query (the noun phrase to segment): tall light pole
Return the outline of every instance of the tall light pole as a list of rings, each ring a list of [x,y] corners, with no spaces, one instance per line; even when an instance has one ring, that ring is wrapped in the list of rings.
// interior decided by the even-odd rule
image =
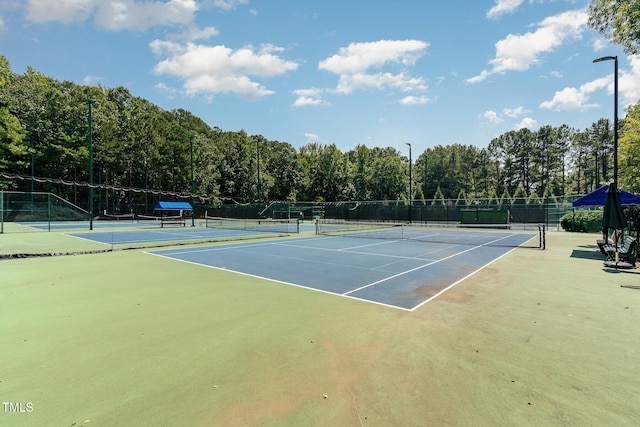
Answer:
[[[614,121],[613,125],[614,131],[614,184],[617,190],[618,186],[618,157],[617,153],[618,143],[618,56],[607,56],[593,60],[593,63],[596,63],[604,61],[613,60],[614,62]]]
[[[193,146],[193,142],[194,136],[192,133],[190,136],[190,149],[191,171],[191,195],[192,217],[192,222],[191,226],[194,227],[195,225],[195,217],[194,194],[195,190],[194,183],[194,167]]]
[[[34,160],[35,162],[35,154],[33,151],[31,154],[31,193],[35,192],[34,191],[34,176],[35,166]]]
[[[88,133],[89,155],[89,223],[90,230],[93,230],[93,164],[92,129],[92,106],[96,100],[90,99],[87,101],[88,107]]]
[[[260,170],[260,142],[258,138],[256,138],[257,160],[257,187],[258,193],[257,197],[258,201],[258,210],[260,210],[261,194]]]
[[[410,224],[412,221],[412,160],[411,147],[412,149],[411,143],[404,143],[409,146],[409,203],[408,218]]]

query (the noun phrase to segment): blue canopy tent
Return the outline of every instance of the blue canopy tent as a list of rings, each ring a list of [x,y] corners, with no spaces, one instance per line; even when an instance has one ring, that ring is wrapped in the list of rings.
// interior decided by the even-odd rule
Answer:
[[[159,211],[182,211],[186,210],[188,211],[192,210],[191,204],[187,202],[178,202],[160,201],[155,205],[154,210]]]
[[[605,205],[607,191],[610,185],[604,185],[596,190],[575,200],[572,204],[572,208],[587,207],[596,207]],[[622,206],[629,206],[636,205],[640,206],[640,196],[623,190],[619,190],[620,198],[620,202]]]
[[[596,241],[602,253],[606,254],[602,246],[609,243],[608,229],[621,229],[626,227],[624,218],[621,211],[618,214],[622,221],[618,224],[610,223],[607,219],[607,209],[606,207],[609,185],[605,185],[582,197],[575,200],[572,204],[572,208],[589,207],[596,207],[605,206],[605,211],[603,217],[603,238]],[[640,206],[640,196],[623,190],[618,190],[619,200],[619,206]],[[636,236],[637,241],[640,236]],[[618,264],[616,260],[616,269]],[[616,239],[615,245],[618,244]],[[636,223],[636,229],[638,227]]]
[[[184,216],[184,211],[193,211],[191,204],[187,202],[179,202],[159,201],[154,208],[155,211],[159,211],[161,216],[161,226],[163,227],[167,224],[174,224],[186,226],[186,222]],[[176,216],[165,216],[165,212],[176,212],[179,214]],[[192,217],[192,226],[194,225],[193,220],[193,214]]]

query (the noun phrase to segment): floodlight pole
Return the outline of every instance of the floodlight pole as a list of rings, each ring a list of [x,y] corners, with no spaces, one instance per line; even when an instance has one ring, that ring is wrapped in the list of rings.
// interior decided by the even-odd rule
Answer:
[[[34,165],[35,155],[32,151],[31,156],[31,193],[35,192],[34,191],[34,177],[35,167]]]
[[[257,188],[258,192],[257,196],[258,204],[258,210],[260,210],[261,195],[261,191],[260,170],[260,142],[258,138],[256,138],[257,160]]]
[[[596,63],[604,61],[613,60],[614,62],[614,122],[613,126],[614,130],[614,184],[617,190],[618,186],[618,153],[617,155],[618,147],[618,56],[607,56],[593,60],[593,63]]]
[[[96,100],[90,99],[87,101],[88,107],[88,133],[89,155],[89,221],[89,229],[93,231],[93,163],[92,122],[92,106],[95,101]]]
[[[412,221],[412,155],[411,150],[412,148],[411,143],[404,143],[409,146],[409,201],[408,218],[410,224]]]
[[[34,190],[34,181],[35,165],[34,167],[35,155],[33,151],[31,154],[31,203],[30,210],[31,208],[31,213],[33,213],[34,207],[34,194],[33,196]]]
[[[191,172],[191,194],[192,216],[192,222],[191,226],[194,227],[195,225],[195,217],[194,194],[195,190],[194,177],[194,167],[193,146],[193,142],[194,136],[192,133],[190,136],[190,150]]]

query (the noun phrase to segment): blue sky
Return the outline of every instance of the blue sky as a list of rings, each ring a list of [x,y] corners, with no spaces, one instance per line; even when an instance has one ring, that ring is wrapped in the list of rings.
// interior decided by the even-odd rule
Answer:
[[[344,152],[358,145],[394,147],[405,153],[410,142],[416,155],[429,147],[456,143],[486,147],[495,136],[523,127],[536,130],[543,125],[568,125],[582,131],[600,118],[613,118],[613,61],[593,64],[595,58],[612,55],[619,56],[619,116],[624,118],[624,107],[640,100],[640,58],[627,56],[618,45],[612,45],[586,25],[589,0],[143,0],[0,0],[0,53],[7,57],[14,72],[23,73],[28,65],[55,79],[108,87],[126,86],[134,96],[143,97],[166,110],[184,108],[213,126],[229,131],[241,130],[291,144],[297,148],[310,142],[336,145]]]

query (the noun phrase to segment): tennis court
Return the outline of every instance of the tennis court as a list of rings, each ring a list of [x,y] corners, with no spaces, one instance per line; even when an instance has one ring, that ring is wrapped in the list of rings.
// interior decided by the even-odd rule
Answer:
[[[110,232],[92,232],[70,233],[68,234],[74,237],[102,243],[108,245],[148,244],[164,242],[197,240],[233,238],[252,235],[256,233],[251,233],[240,230],[227,230],[211,229],[199,227],[183,227],[181,228],[160,228],[141,230],[116,231]]]
[[[154,251],[150,254],[213,268],[226,270],[278,282],[406,310],[414,310],[461,281],[520,245],[536,237],[535,233],[514,233],[507,231],[488,233],[486,243],[472,244],[456,244],[425,242],[406,239],[392,239],[349,237],[329,237],[323,236],[190,248]],[[497,235],[509,240],[509,244],[493,245]],[[472,234],[456,231],[455,235],[462,239]]]
[[[38,222],[22,222],[16,223],[22,226],[42,231],[50,231],[79,230],[83,229],[88,230],[90,226],[88,221],[54,221],[50,222],[44,221]],[[149,223],[143,223],[131,221],[94,221],[92,225],[94,229],[107,229],[120,228],[143,227],[150,227],[157,226],[157,224]]]
[[[129,224],[129,229],[116,229],[126,223],[114,223],[115,227],[109,227],[109,223],[101,223],[97,230],[84,232],[69,232],[69,236],[109,245],[157,245],[158,243],[212,241],[240,239],[245,238],[263,238],[281,236],[300,233],[302,231],[311,231],[316,228],[311,225],[301,225],[298,221],[280,220],[254,220],[216,219],[216,221],[200,222],[194,227],[188,226],[161,227],[157,224],[149,224],[141,223],[141,225]]]

